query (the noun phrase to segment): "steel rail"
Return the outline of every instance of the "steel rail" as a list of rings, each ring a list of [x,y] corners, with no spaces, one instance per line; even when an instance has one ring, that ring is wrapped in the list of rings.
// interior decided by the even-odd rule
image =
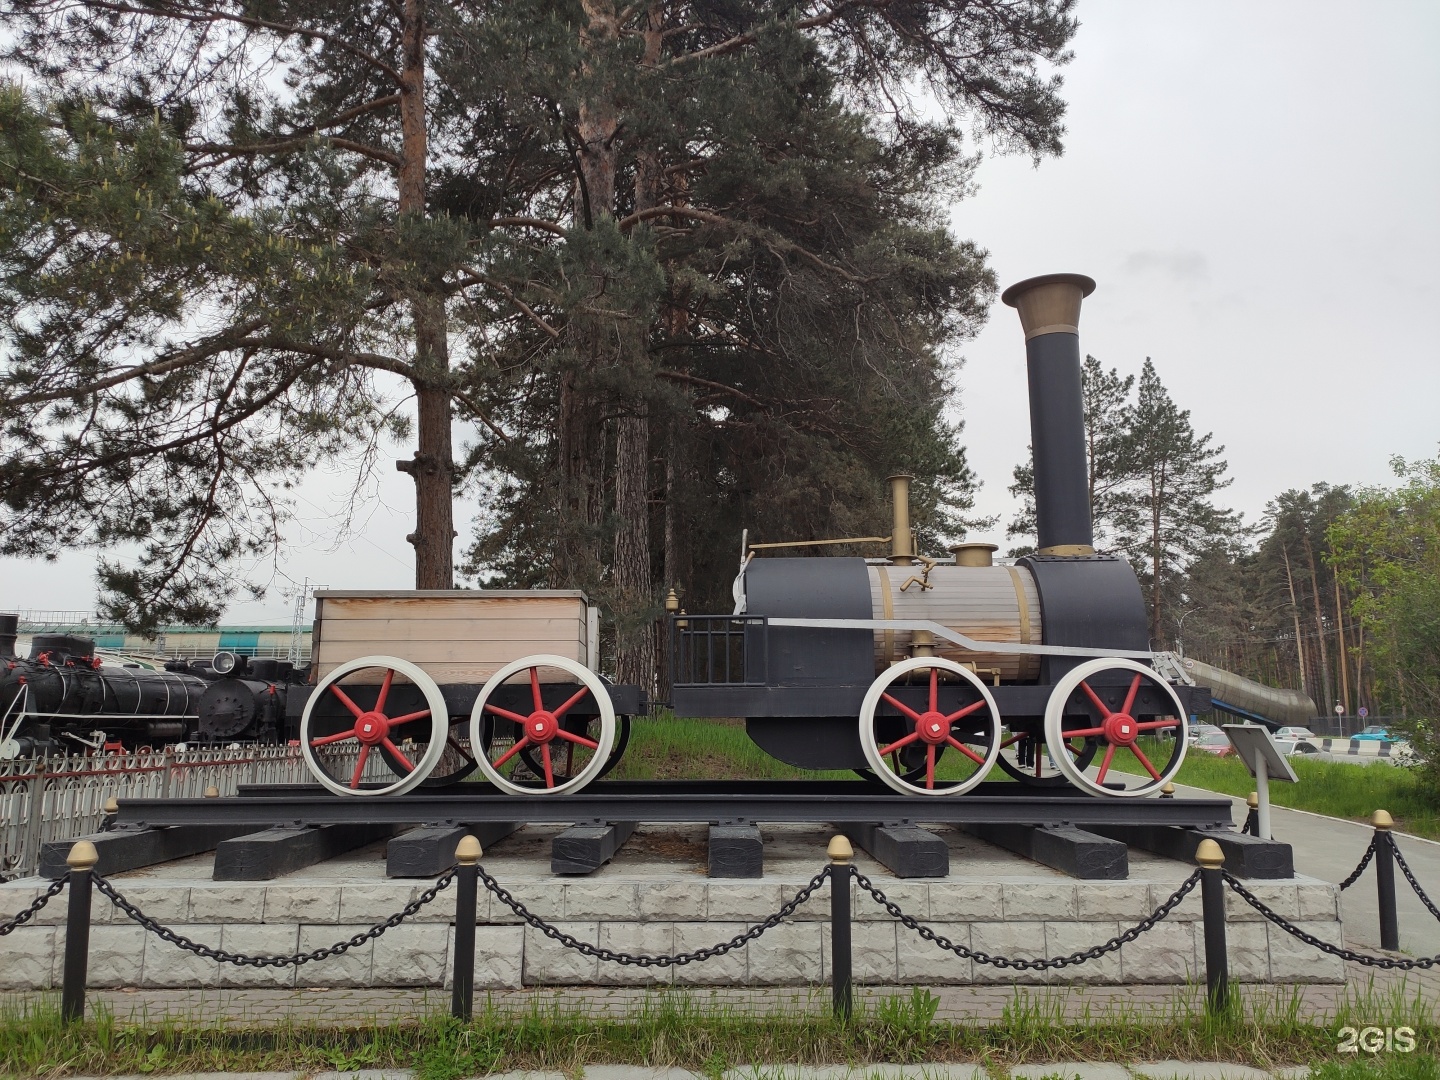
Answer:
[[[286,825],[475,823],[485,821],[519,821],[539,823],[612,822],[804,823],[857,822],[892,824],[934,823],[1051,825],[1163,825],[1230,828],[1232,803],[1227,799],[1177,799],[1113,800],[1096,797],[1050,798],[1015,796],[919,800],[899,794],[825,795],[744,793],[597,794],[583,793],[565,796],[447,795],[420,793],[383,797],[306,796],[120,800],[117,823],[143,826],[244,824],[259,827]]]

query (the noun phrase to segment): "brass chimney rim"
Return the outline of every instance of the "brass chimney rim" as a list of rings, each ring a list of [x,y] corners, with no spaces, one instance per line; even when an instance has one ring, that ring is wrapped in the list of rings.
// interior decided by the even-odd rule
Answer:
[[[1036,287],[1049,284],[1071,284],[1079,286],[1082,291],[1082,298],[1087,297],[1096,290],[1097,284],[1094,279],[1086,275],[1071,273],[1055,273],[1028,278],[1013,284],[1004,290],[1001,295],[1002,302],[1008,306],[1017,307],[1019,295]]]

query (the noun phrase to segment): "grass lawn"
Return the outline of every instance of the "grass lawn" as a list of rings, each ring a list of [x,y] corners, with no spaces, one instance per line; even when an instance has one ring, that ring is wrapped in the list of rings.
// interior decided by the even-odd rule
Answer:
[[[1325,1080],[1440,1080],[1435,1054],[1440,1046],[1434,1002],[1401,994],[1354,994],[1328,1015],[1300,1016],[1299,1000],[1247,999],[1237,991],[1232,1007],[1216,1017],[1203,1011],[1203,987],[1145,1014],[1122,1006],[1067,1019],[1064,990],[1018,989],[1000,1019],[987,1022],[936,1020],[939,999],[921,987],[878,999],[844,1023],[829,1016],[824,988],[817,989],[820,1007],[758,1015],[724,1010],[676,991],[657,992],[636,1016],[610,1017],[540,1005],[518,1012],[489,1011],[477,1000],[477,1017],[468,1025],[436,1015],[419,1022],[398,1023],[377,1017],[371,1026],[349,1029],[296,1025],[251,1030],[161,1022],[121,1023],[103,1014],[69,1026],[60,1022],[57,1003],[0,1006],[0,1076],[43,1078],[80,1074],[170,1074],[214,1071],[416,1069],[419,1080],[452,1080],[514,1070],[548,1070],[578,1077],[587,1064],[688,1068],[713,1078],[736,1066],[847,1063],[861,1068],[875,1062],[968,1062],[982,1065],[994,1080],[1006,1077],[1012,1065],[1082,1060],[1132,1063],[1160,1059],[1244,1063],[1264,1069],[1303,1064]],[[1413,1027],[1417,1050],[1361,1062],[1336,1051],[1341,1026],[1376,1024]]]
[[[1398,829],[1433,839],[1440,839],[1440,814],[1435,794],[1423,788],[1419,771],[1385,764],[1360,765],[1314,760],[1297,755],[1288,759],[1300,781],[1296,784],[1271,782],[1270,789],[1271,804],[1360,821],[1368,821],[1375,809],[1385,809],[1392,815]],[[1255,789],[1255,782],[1241,761],[1234,756],[1218,757],[1191,747],[1176,782],[1243,798]],[[1142,739],[1142,748],[1154,763],[1169,757],[1169,743]],[[1131,772],[1143,771],[1128,755],[1118,753],[1115,766]]]

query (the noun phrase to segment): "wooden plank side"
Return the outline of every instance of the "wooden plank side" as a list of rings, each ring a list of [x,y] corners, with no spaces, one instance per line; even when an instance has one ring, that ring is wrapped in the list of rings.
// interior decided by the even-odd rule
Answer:
[[[583,624],[586,606],[581,598],[542,596],[493,597],[471,596],[461,593],[448,598],[362,597],[327,597],[324,607],[324,618],[327,623],[354,619],[441,620],[464,619],[553,618],[570,619]]]
[[[328,643],[389,640],[404,641],[504,642],[519,640],[536,641],[554,640],[558,641],[585,640],[585,626],[572,619],[492,618],[463,619],[355,619],[327,622],[325,636]]]
[[[446,663],[422,663],[423,670],[438,684],[481,684],[512,659],[518,659],[528,654],[520,653],[504,661],[490,664],[452,662]],[[383,671],[376,669],[368,669],[344,677],[344,685],[357,684],[379,684],[383,677]],[[558,668],[541,667],[539,680],[543,683],[575,683],[574,676]],[[321,663],[319,667],[319,678],[323,678],[342,661],[328,663]],[[515,679],[520,680],[526,676],[517,675]]]
[[[575,638],[563,639],[557,638],[495,642],[437,641],[409,641],[379,637],[350,642],[327,641],[318,659],[322,665],[340,663],[352,658],[371,655],[389,655],[412,661],[424,667],[434,663],[461,663],[499,666],[527,655],[549,653],[584,662],[584,643]]]

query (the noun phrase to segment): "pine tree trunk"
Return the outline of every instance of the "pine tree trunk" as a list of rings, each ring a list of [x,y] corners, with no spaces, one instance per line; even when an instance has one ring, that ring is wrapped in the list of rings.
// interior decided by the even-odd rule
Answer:
[[[1343,704],[1349,709],[1350,699],[1347,652],[1345,636],[1341,585],[1338,573],[1334,573],[1332,577],[1335,584],[1336,626],[1338,649],[1338,666]]]
[[[397,463],[412,476],[416,486],[416,529],[408,538],[416,551],[415,580],[418,589],[448,589],[453,587],[453,452],[445,303],[438,292],[420,297],[412,305],[415,341],[412,381],[416,389],[418,409],[417,446],[413,461]],[[402,57],[400,107],[402,150],[398,189],[399,215],[425,215],[427,135],[424,95],[425,79],[424,53],[425,33],[423,0],[404,0],[402,11]]]
[[[1323,622],[1318,574],[1312,546],[1308,534],[1302,532],[1302,539],[1312,579],[1312,594],[1315,626],[1317,631],[1317,643],[1320,661],[1319,665],[1324,701],[1322,708],[1328,712],[1334,700],[1332,693],[1331,675],[1328,665],[1328,651],[1326,637],[1323,627]]]
[[[625,416],[617,422],[615,493],[617,522],[614,569],[617,627],[617,678],[621,683],[638,685],[647,690],[654,690],[656,671],[655,631],[649,538],[648,479],[649,418],[645,414]]]
[[[1288,549],[1282,544],[1282,553],[1291,603],[1295,637],[1297,662],[1299,671],[1300,689],[1303,694],[1309,695],[1303,644],[1301,634],[1299,608],[1295,590],[1292,571],[1288,556]]]

